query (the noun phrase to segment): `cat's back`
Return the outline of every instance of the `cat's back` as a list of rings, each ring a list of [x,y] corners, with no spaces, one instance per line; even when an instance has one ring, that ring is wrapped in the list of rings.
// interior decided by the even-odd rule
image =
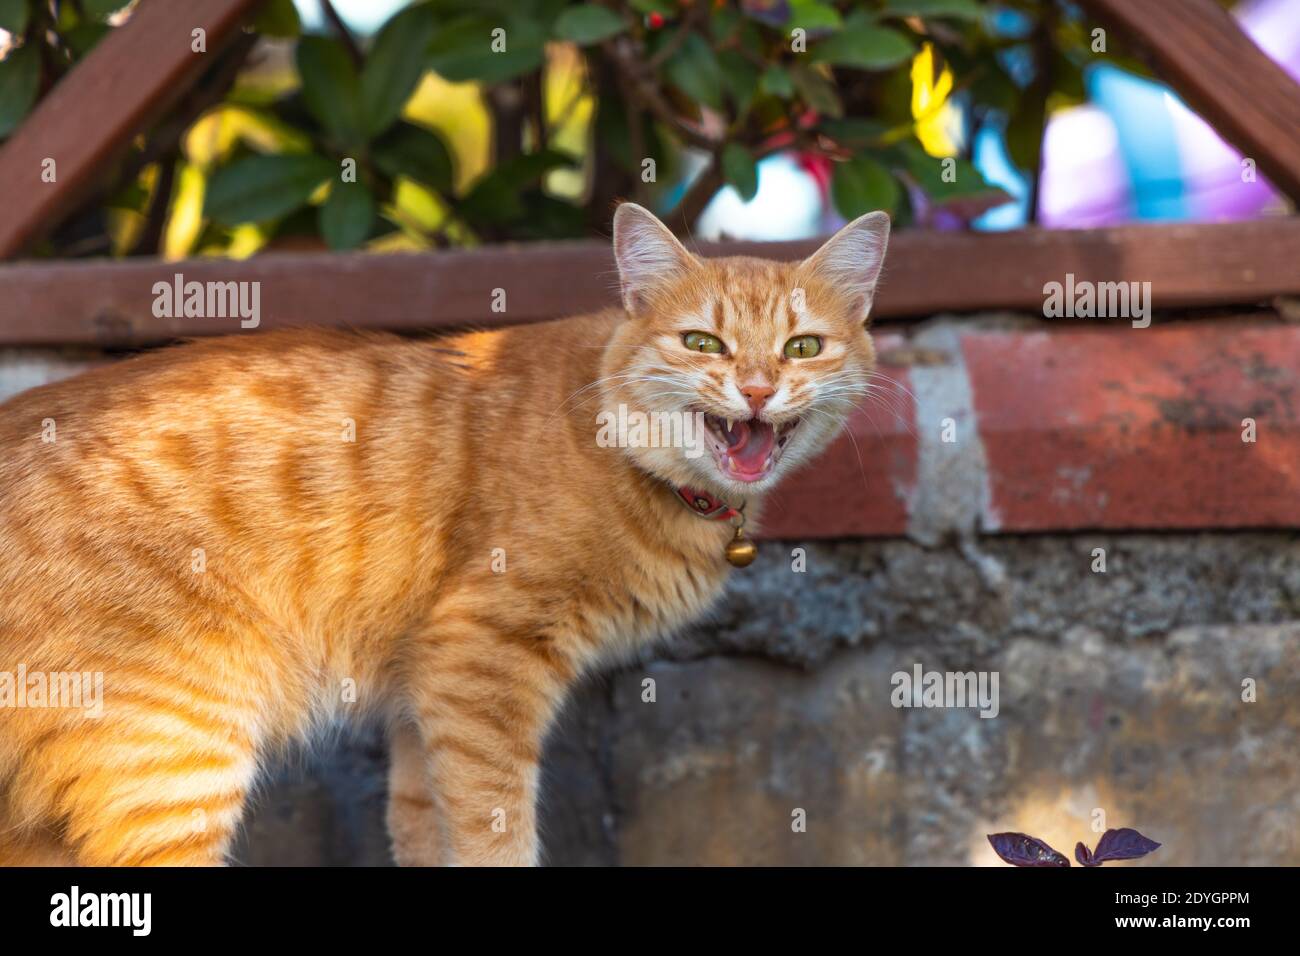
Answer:
[[[182,444],[198,455],[201,444],[230,445],[246,439],[244,452],[274,447],[281,439],[309,433],[324,424],[373,409],[387,390],[421,388],[441,370],[421,355],[417,344],[386,334],[296,329],[210,339],[168,347],[96,368],[78,376],[23,392],[0,406],[0,474],[10,481],[0,485],[0,496],[14,482],[49,470],[75,469],[110,451],[118,458],[156,456],[165,462]],[[441,396],[455,390],[454,374],[444,374]]]
[[[310,574],[325,564],[324,548],[341,548],[365,516],[386,533],[385,509],[404,485],[428,472],[422,457],[438,444],[439,406],[454,400],[462,377],[421,343],[383,334],[318,330],[288,330],[186,343],[122,361],[18,395],[0,407],[0,597],[12,598],[15,588],[55,589],[75,580],[105,589],[120,575],[123,592],[139,588],[137,573],[148,552],[188,570],[191,553],[220,554],[248,575]]]

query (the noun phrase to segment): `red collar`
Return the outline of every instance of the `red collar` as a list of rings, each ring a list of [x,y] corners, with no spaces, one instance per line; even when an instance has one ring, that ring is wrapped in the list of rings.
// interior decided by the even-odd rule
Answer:
[[[694,515],[708,519],[722,521],[743,517],[743,504],[741,509],[734,508],[717,498],[704,491],[683,486],[675,489],[675,493]]]

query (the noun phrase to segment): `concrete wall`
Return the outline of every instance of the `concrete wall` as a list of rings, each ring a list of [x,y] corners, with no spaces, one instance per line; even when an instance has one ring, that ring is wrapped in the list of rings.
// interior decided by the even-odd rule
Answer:
[[[1077,840],[1095,844],[1092,824],[1135,827],[1165,845],[1148,860],[1153,865],[1300,865],[1300,535],[1278,534],[1011,537],[981,542],[985,566],[1001,565],[1001,584],[989,585],[957,548],[925,549],[904,541],[807,544],[807,572],[791,572],[790,545],[768,541],[758,563],[736,577],[716,620],[671,642],[657,655],[594,680],[576,693],[548,747],[542,817],[547,858],[552,864],[998,864],[983,835],[1005,829],[1029,831],[1069,854]],[[388,861],[383,828],[385,749],[373,735],[345,744],[314,764],[288,769],[262,800],[237,855],[245,864],[380,864]],[[920,664],[927,670],[987,670],[999,673],[1000,713],[986,720],[970,710],[894,708],[891,675]],[[1107,573],[1092,572],[1093,548],[1106,550]],[[791,832],[794,809],[806,811],[807,832]],[[641,700],[646,677],[655,679],[656,702]],[[1244,703],[1242,684],[1254,680],[1257,701]]]

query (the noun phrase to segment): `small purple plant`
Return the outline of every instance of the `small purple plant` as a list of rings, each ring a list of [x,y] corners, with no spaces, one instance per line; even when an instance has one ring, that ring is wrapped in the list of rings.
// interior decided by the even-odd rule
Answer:
[[[1105,861],[1137,859],[1150,853],[1162,845],[1131,828],[1107,829],[1098,842],[1095,850],[1091,851],[1081,842],[1076,844],[1075,857],[1079,864],[1086,867],[1101,866]],[[1019,832],[1006,832],[987,835],[989,842],[999,857],[1007,863],[1022,867],[1067,867],[1071,865],[1066,857],[1041,840]]]

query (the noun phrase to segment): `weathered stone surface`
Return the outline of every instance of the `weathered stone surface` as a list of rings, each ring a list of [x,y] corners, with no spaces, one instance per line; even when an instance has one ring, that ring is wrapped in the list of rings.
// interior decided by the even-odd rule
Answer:
[[[1134,826],[1163,843],[1149,864],[1300,865],[1300,537],[1288,534],[1223,535],[1040,537],[983,541],[980,547],[1003,566],[1003,592],[992,591],[956,549],[926,550],[902,541],[807,545],[808,573],[789,571],[789,545],[766,543],[763,561],[740,576],[714,621],[682,636],[645,660],[590,682],[576,693],[548,747],[542,816],[548,860],[554,864],[998,864],[983,835],[1003,829],[1031,831],[1070,855],[1077,840],[1095,844],[1099,827]],[[384,859],[382,745],[368,737],[274,787],[252,821],[243,861],[361,863]],[[999,716],[986,720],[970,709],[897,709],[890,704],[891,676],[919,664],[926,670],[989,670],[999,674]],[[1095,547],[1107,551],[1107,574],[1090,572]],[[1242,681],[1255,680],[1257,702],[1242,702]],[[794,810],[806,811],[806,833],[791,830]],[[641,700],[647,678],[654,680],[655,702]]]

